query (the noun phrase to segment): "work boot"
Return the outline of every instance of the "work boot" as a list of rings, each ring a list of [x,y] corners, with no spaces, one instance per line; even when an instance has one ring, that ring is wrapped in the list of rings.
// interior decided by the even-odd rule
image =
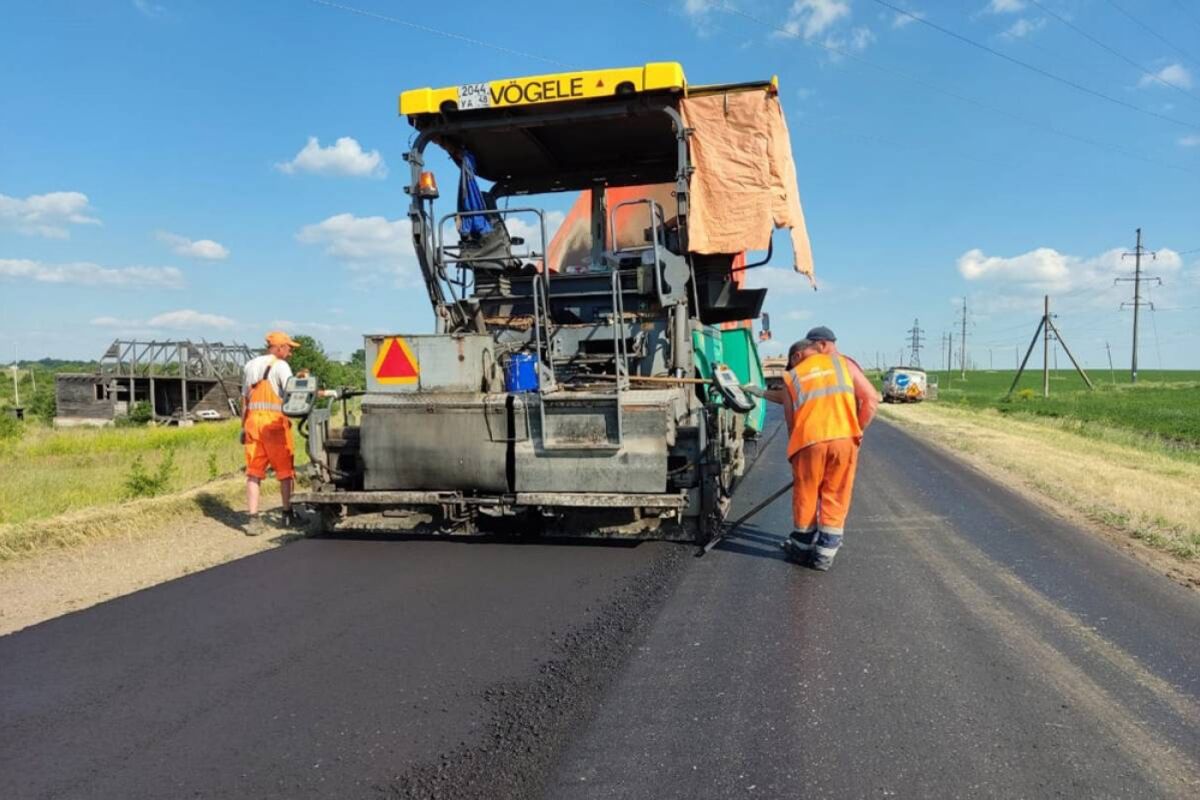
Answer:
[[[808,565],[813,569],[819,571],[828,571],[831,567],[842,541],[842,534],[822,531],[816,541],[812,553],[812,558]]]
[[[268,526],[263,518],[261,514],[251,514],[243,529],[246,536],[252,537],[261,535],[268,531]]]
[[[818,571],[828,571],[832,566],[834,555],[826,555],[814,552],[808,564],[811,569]]]
[[[811,557],[817,535],[815,531],[810,532],[794,531],[781,543],[786,559],[800,565],[807,565]]]
[[[298,526],[300,521],[295,511],[291,509],[285,509],[281,511],[281,526],[285,528],[294,528]]]

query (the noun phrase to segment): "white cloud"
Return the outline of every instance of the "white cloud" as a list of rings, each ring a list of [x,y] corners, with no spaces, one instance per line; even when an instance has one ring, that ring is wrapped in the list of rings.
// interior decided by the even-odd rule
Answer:
[[[1043,18],[1032,19],[1023,17],[1018,19],[1000,35],[1007,39],[1017,39],[1026,37],[1044,27],[1047,19]]]
[[[813,40],[828,31],[840,20],[849,16],[850,12],[849,4],[843,0],[794,0],[789,10],[787,19],[783,25],[782,35],[794,38],[802,38],[807,41]]]
[[[529,215],[510,215],[505,219],[505,224],[510,236],[523,238],[526,245],[513,248],[515,251],[526,252],[533,250],[542,251],[541,234],[536,218]],[[546,243],[544,247],[548,247],[566,217],[562,211],[545,211]]]
[[[967,281],[994,281],[1012,288],[1019,293],[1035,294],[1068,292],[1074,290],[1110,286],[1114,277],[1125,277],[1132,269],[1131,261],[1122,257],[1123,249],[1115,248],[1099,255],[1087,258],[1062,253],[1053,248],[1043,247],[1011,257],[987,256],[979,249],[973,249],[960,256],[957,262],[957,270]],[[1157,252],[1154,267],[1158,272],[1176,272],[1182,267],[1182,260],[1176,251],[1165,248]]]
[[[794,309],[787,311],[784,315],[784,319],[791,321],[803,321],[811,319],[813,313],[808,309]]]
[[[69,225],[98,225],[101,221],[87,214],[92,212],[87,195],[79,192],[53,192],[39,195],[31,195],[23,199],[0,194],[0,226],[13,228],[19,233],[50,238],[69,238]]]
[[[891,26],[894,29],[900,29],[906,27],[911,24],[925,18],[925,13],[909,9],[907,14],[903,13],[893,12],[893,16]]]
[[[1191,89],[1193,85],[1193,78],[1189,70],[1181,64],[1174,63],[1164,67],[1152,75],[1146,75],[1141,78],[1138,84],[1139,88],[1145,88],[1153,86],[1160,86],[1167,84],[1183,89]]]
[[[153,18],[161,17],[165,14],[166,10],[163,6],[146,0],[133,0],[133,6],[146,17]]]
[[[159,240],[171,246],[173,252],[179,255],[205,260],[223,260],[229,257],[229,250],[221,244],[209,239],[195,240],[173,233],[162,231],[156,235]]]
[[[1200,135],[1192,134],[1180,138],[1176,141],[1180,146],[1187,147],[1193,147],[1200,146]]]
[[[768,296],[777,296],[781,294],[793,294],[812,291],[808,278],[793,270],[777,267],[763,266],[745,270],[747,288],[767,288],[769,292]]]
[[[134,7],[145,16],[152,18],[160,17],[165,13],[166,9],[161,5],[145,0],[133,0]]]
[[[158,314],[147,320],[124,319],[111,316],[96,317],[90,320],[91,325],[105,328],[151,332],[165,330],[192,330],[198,328],[207,328],[226,330],[237,327],[238,323],[229,317],[187,309],[179,309]]]
[[[383,178],[387,173],[387,169],[379,150],[364,152],[358,141],[351,137],[340,137],[332,145],[322,148],[317,138],[309,136],[306,144],[291,161],[276,164],[276,168],[287,174],[302,172],[330,175]]]
[[[27,259],[0,259],[0,277],[28,280],[41,283],[93,286],[179,288],[184,285],[183,273],[175,267],[150,267],[136,266],[117,268],[107,268],[91,262],[76,262],[53,264]]]
[[[407,217],[389,221],[382,216],[358,217],[348,213],[342,213],[328,218],[319,223],[304,226],[297,235],[297,239],[304,244],[325,245],[325,253],[342,261],[356,262],[383,261],[410,261],[415,258],[412,242],[411,225]]]
[[[1020,12],[1026,8],[1026,2],[1023,0],[991,0],[985,10],[989,13],[999,14]]]
[[[863,27],[856,27],[850,33],[850,38],[849,42],[851,49],[857,52],[861,52],[875,40],[875,35],[869,28]]]
[[[352,326],[345,324],[334,324],[325,322],[299,321],[284,319],[271,320],[270,328],[288,331],[290,335],[315,333],[328,334],[353,332]]]
[[[159,314],[147,320],[147,326],[154,328],[160,327],[165,328],[179,329],[199,327],[206,327],[224,329],[235,327],[237,323],[230,318],[218,315],[200,312],[190,309],[180,309]]]
[[[715,13],[724,3],[720,0],[684,0],[681,7],[683,13],[689,20],[697,34],[702,38],[706,38],[716,31],[714,20]]]

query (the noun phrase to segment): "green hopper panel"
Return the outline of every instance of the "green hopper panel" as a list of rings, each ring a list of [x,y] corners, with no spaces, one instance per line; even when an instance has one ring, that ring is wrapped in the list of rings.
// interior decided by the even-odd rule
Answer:
[[[756,343],[751,329],[744,328],[721,331],[723,360],[734,372],[743,385],[753,385],[765,389],[766,383]],[[763,430],[766,418],[766,399],[758,398],[755,409],[747,415],[746,427],[758,432]]]
[[[693,332],[694,359],[699,376],[707,379],[712,377],[712,364],[724,363],[735,373],[743,385],[754,385],[765,388],[766,384],[756,344],[750,329],[721,330],[713,326],[706,326]],[[766,400],[758,398],[755,409],[746,416],[746,427],[760,433],[765,425],[766,411]]]

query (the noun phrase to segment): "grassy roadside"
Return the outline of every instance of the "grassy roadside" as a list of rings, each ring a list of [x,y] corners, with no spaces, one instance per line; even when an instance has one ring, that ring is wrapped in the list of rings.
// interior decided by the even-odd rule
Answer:
[[[1054,505],[1075,511],[1185,561],[1200,562],[1200,449],[1174,439],[1167,439],[1126,427],[1114,427],[1090,420],[1015,413],[964,404],[927,403],[909,406],[884,406],[881,414],[923,438],[959,452],[1015,484],[1036,492]]]
[[[182,522],[190,517],[203,516],[219,519],[230,519],[236,515],[235,509],[244,508],[244,480],[240,476],[222,478],[188,490],[159,497],[131,500],[118,504],[84,509],[48,518],[20,523],[0,524],[0,564],[40,554],[52,549],[64,549],[115,537],[135,537]],[[277,483],[264,484],[264,496],[270,498],[278,493]]]
[[[195,515],[227,516],[244,506],[243,454],[238,439],[237,421],[183,427],[57,429],[29,424],[18,439],[0,440],[0,558],[0,562],[27,557],[51,548],[65,548],[112,536],[137,535]],[[146,496],[138,496],[129,484],[139,458],[141,474],[155,484]],[[296,435],[297,465],[306,463],[303,437]],[[264,482],[264,495],[273,496],[279,491],[276,480]]]
[[[1108,372],[1091,375],[1096,390],[1088,391],[1073,370],[1050,372],[1050,397],[1043,397],[1041,371],[1025,372],[1012,395],[1008,396],[1016,371],[969,371],[964,379],[958,372],[931,372],[939,381],[939,404],[980,410],[990,409],[1006,415],[1064,420],[1133,432],[1200,449],[1200,371],[1143,371],[1138,385],[1129,383],[1127,374],[1112,380]]]
[[[238,441],[238,423],[234,421],[183,428],[153,427],[139,428],[59,429],[30,424],[19,439],[0,445],[0,473],[6,476],[0,484],[0,525],[25,523],[85,509],[114,505],[133,498],[127,483],[137,458],[146,472],[155,473],[169,456],[172,464],[157,494],[179,492],[235,472],[242,467],[242,449]]]

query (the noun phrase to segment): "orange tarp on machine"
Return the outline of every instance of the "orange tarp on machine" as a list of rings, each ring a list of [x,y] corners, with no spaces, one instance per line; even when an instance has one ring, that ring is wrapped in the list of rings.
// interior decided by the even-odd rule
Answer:
[[[799,198],[796,173],[787,127],[777,95],[773,92],[744,91],[685,98],[680,104],[686,126],[691,129],[690,150],[694,172],[690,181],[689,250],[700,253],[732,253],[767,250],[773,228],[790,228],[795,270],[813,279],[812,251]]]

